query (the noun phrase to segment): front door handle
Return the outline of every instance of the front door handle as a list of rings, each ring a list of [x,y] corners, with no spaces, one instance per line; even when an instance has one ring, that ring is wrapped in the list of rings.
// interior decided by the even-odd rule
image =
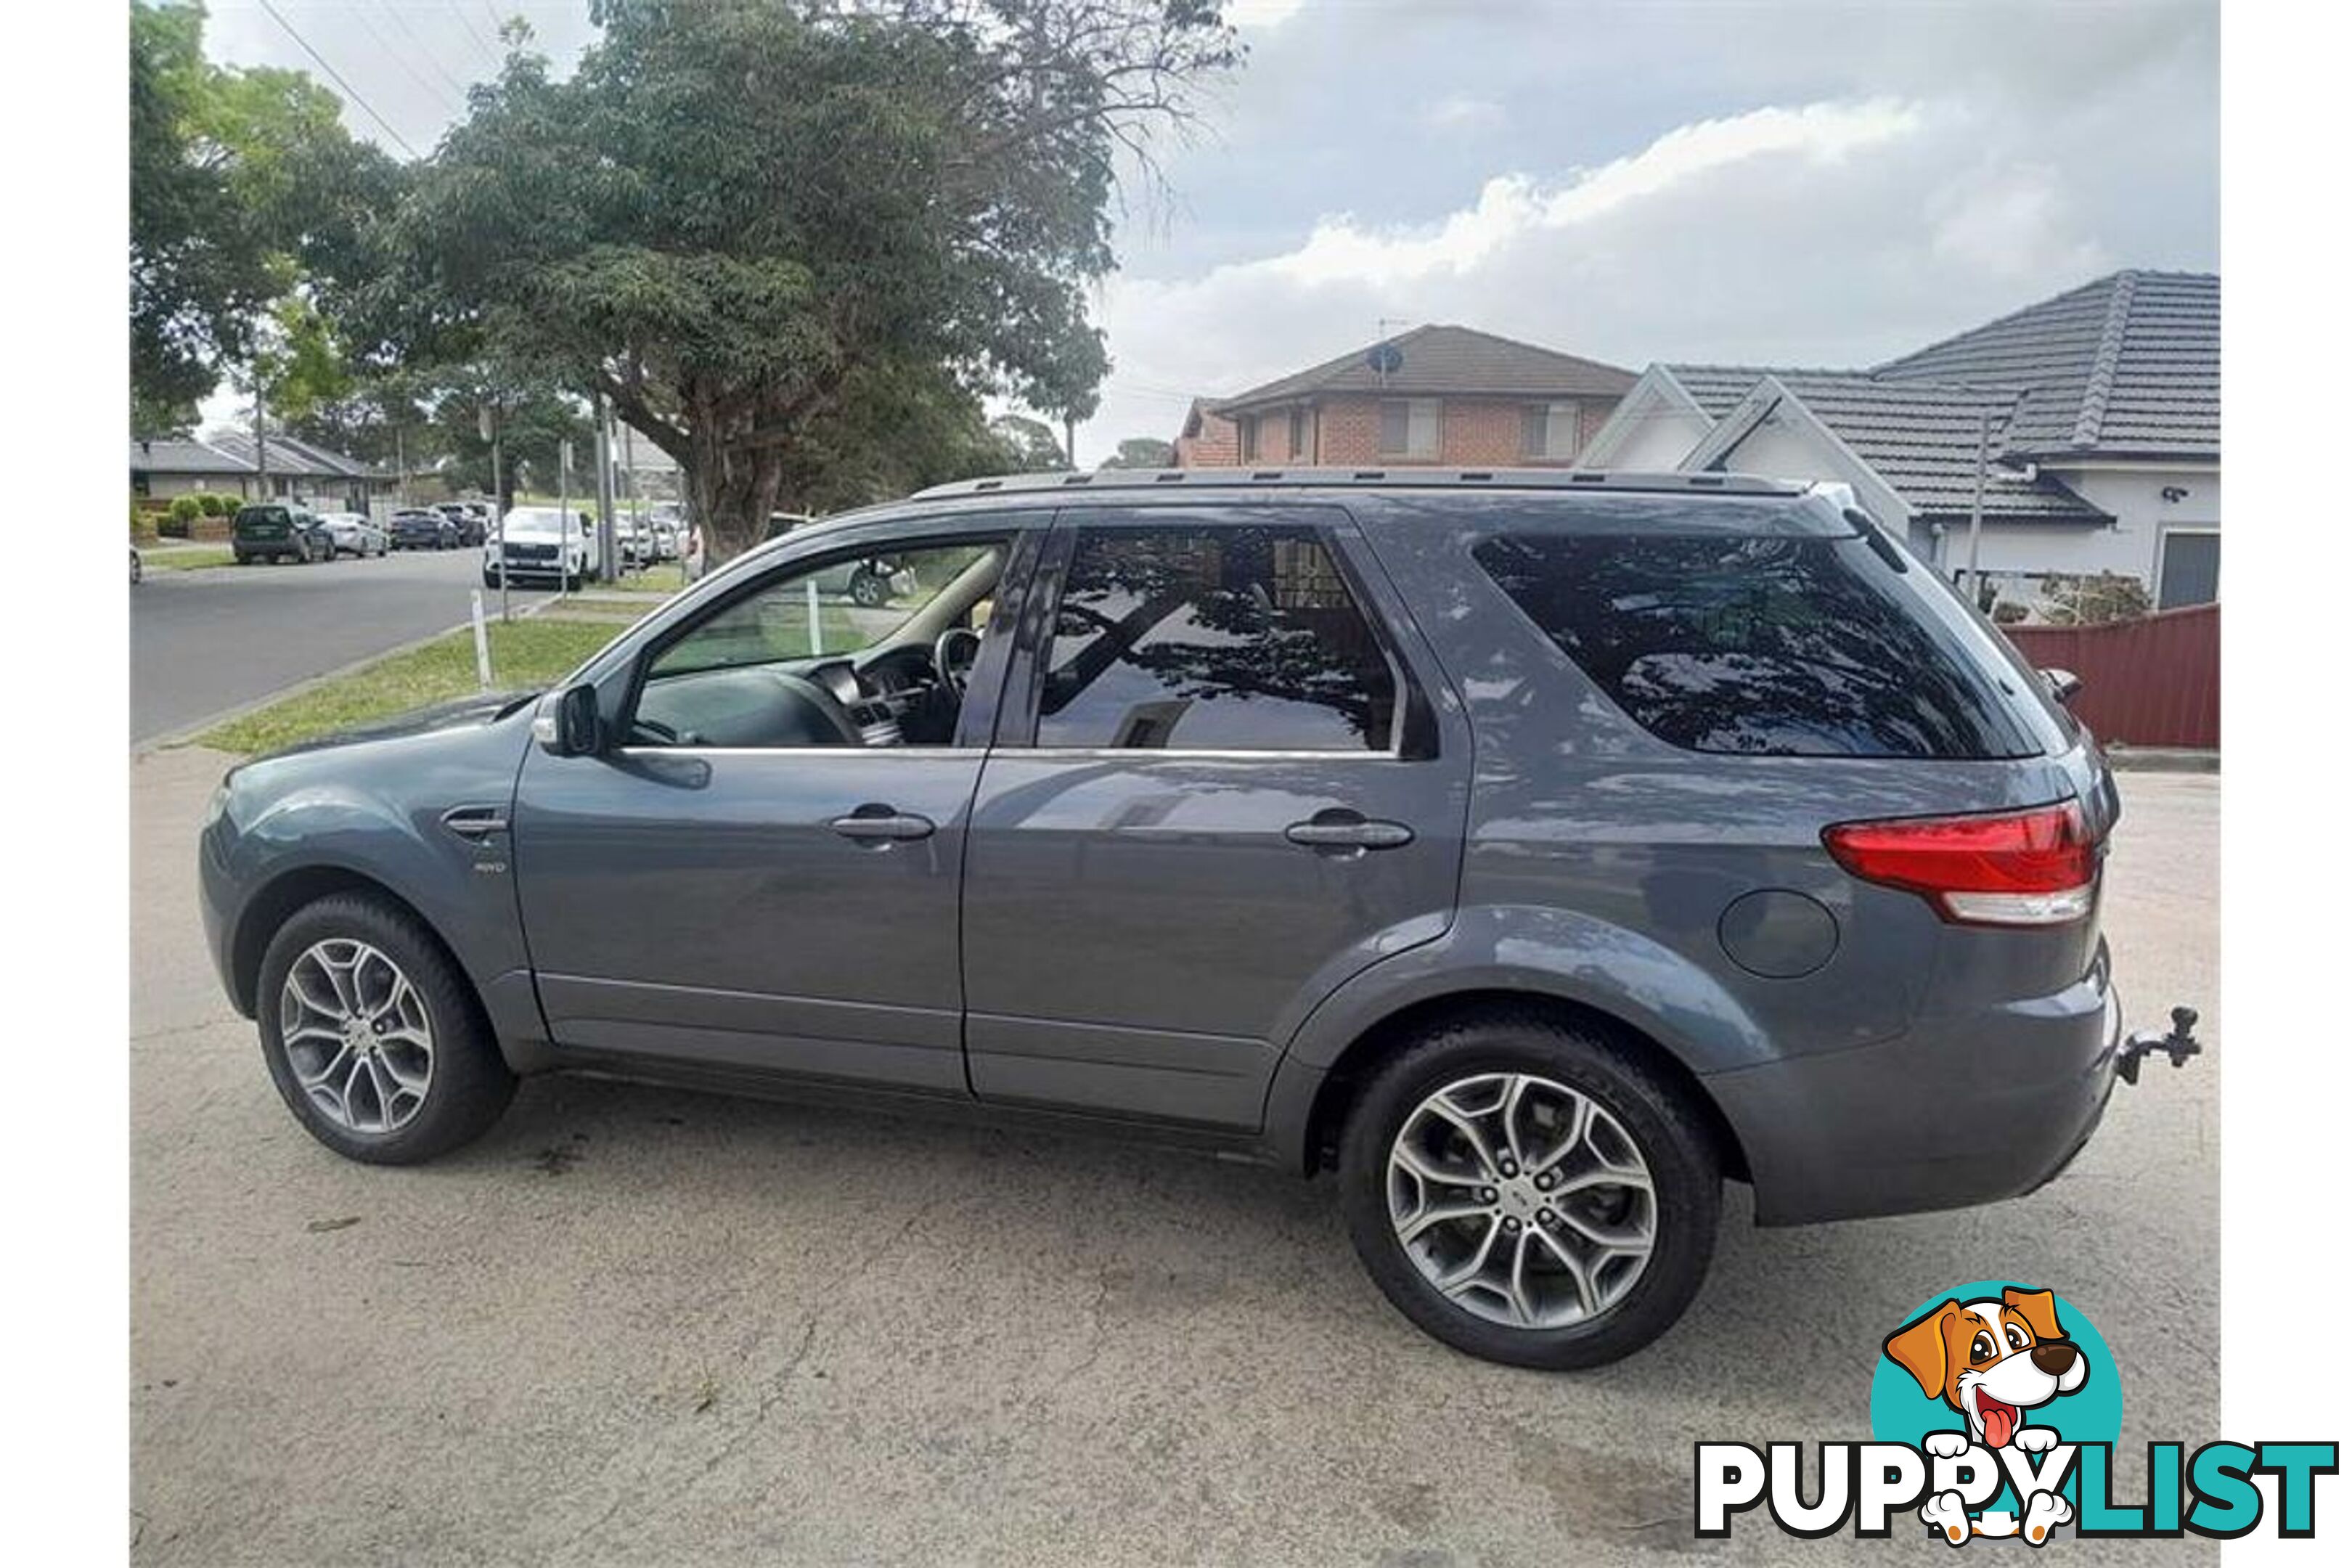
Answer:
[[[1408,826],[1399,822],[1366,818],[1352,810],[1335,808],[1319,812],[1312,818],[1288,826],[1284,836],[1291,843],[1320,851],[1355,852],[1401,847],[1412,842],[1415,835]]]
[[[848,815],[832,819],[829,826],[835,833],[857,842],[878,845],[927,838],[936,832],[936,825],[929,819],[919,815],[901,813],[887,805],[864,805]]]

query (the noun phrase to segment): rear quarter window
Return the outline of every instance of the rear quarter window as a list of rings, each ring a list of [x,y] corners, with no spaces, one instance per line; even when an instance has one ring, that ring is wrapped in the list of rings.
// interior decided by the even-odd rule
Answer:
[[[1858,538],[1625,536],[1517,533],[1486,539],[1474,548],[1478,563],[1535,626],[1640,726],[1666,742],[1696,752],[1757,755],[2004,759],[2042,754],[2000,674],[1919,598],[1941,587],[1896,572]]]

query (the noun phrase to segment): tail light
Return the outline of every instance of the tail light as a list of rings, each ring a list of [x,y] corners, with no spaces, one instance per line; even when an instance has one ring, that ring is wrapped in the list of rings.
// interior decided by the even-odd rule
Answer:
[[[2068,922],[2088,914],[2094,903],[2099,853],[2076,801],[2068,801],[2026,810],[1995,814],[1865,821],[1832,826],[1822,834],[1827,852],[1848,872],[1868,882],[1920,893],[1949,921],[2009,926],[2044,926]]]

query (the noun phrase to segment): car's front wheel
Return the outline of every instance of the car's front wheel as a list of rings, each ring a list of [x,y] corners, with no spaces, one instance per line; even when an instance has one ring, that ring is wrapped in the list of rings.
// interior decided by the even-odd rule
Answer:
[[[1394,1306],[1435,1338],[1482,1359],[1546,1369],[1588,1368],[1619,1359],[1647,1344],[1678,1320],[1698,1289],[1711,1258],[1720,1204],[1720,1159],[1708,1130],[1677,1088],[1609,1035],[1535,1012],[1475,1015],[1430,1030],[1394,1056],[1362,1089],[1343,1134],[1339,1158],[1342,1205],[1359,1258]]]
[[[339,1154],[367,1163],[399,1164],[424,1162],[469,1142],[499,1120],[516,1087],[469,986],[436,939],[411,917],[375,898],[337,894],[305,906],[280,927],[265,952],[256,996],[264,1059],[281,1096],[308,1131]]]

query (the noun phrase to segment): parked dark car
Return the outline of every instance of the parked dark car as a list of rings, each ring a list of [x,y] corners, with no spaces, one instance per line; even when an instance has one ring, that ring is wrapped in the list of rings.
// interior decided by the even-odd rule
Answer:
[[[456,523],[437,510],[418,508],[400,510],[394,513],[387,524],[393,550],[445,550],[459,547],[460,531]]]
[[[861,607],[874,608],[887,603],[898,566],[885,558],[845,560],[813,579],[820,595],[847,598]],[[771,542],[811,524],[814,520],[806,514],[771,513],[766,536]]]
[[[273,502],[244,506],[232,521],[231,540],[234,560],[240,565],[260,560],[289,561],[304,563],[334,560],[337,550],[331,531],[324,520],[299,505]]]
[[[462,546],[481,545],[487,538],[490,517],[488,506],[481,502],[457,501],[439,504],[434,509],[443,514],[457,528],[457,543]]]
[[[1625,1355],[1679,1317],[1708,1268],[1726,1176],[1748,1183],[1766,1226],[1990,1202],[2046,1183],[2092,1136],[2117,1076],[2120,1009],[2098,921],[2102,860],[2119,800],[2098,747],[1989,625],[1840,491],[1727,476],[1427,471],[1392,477],[1199,471],[971,481],[789,532],[687,589],[549,692],[471,699],[234,769],[201,832],[204,920],[217,968],[292,1113],[320,1143],[354,1160],[404,1164],[457,1148],[499,1118],[521,1074],[572,1069],[738,1089],[806,1089],[965,1106],[1020,1125],[1093,1127],[1240,1152],[1297,1173],[1329,1170],[1358,1254],[1398,1310],[1447,1343],[1504,1363],[1573,1368]],[[881,558],[898,574],[888,617],[811,591],[824,575]]]

